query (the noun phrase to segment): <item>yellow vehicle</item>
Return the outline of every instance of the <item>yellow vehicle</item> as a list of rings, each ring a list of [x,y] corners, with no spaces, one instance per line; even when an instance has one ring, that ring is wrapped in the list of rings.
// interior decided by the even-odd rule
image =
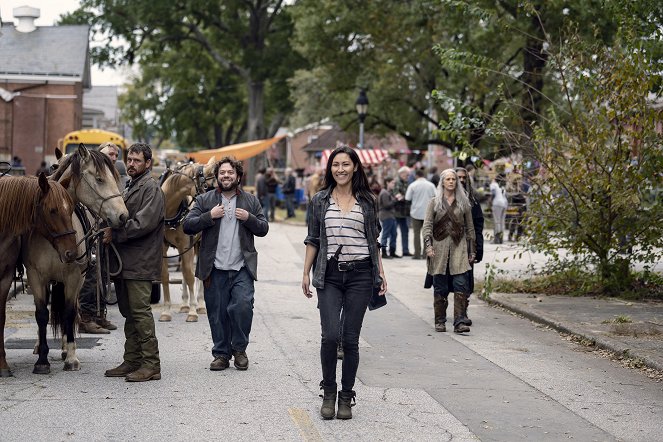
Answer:
[[[105,142],[111,142],[117,145],[120,149],[118,159],[122,161],[126,161],[127,141],[120,135],[113,132],[97,129],[84,129],[68,133],[58,144],[61,150],[66,154],[74,152],[82,142],[88,149],[98,149],[99,145]]]

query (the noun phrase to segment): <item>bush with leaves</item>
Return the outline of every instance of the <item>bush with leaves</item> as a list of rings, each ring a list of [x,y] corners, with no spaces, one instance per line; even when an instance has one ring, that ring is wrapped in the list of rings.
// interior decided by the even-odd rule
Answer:
[[[541,165],[538,176],[534,177],[528,213],[528,224],[532,246],[556,256],[557,248],[566,248],[582,263],[592,264],[607,294],[614,294],[631,286],[631,262],[655,263],[660,260],[663,243],[663,207],[660,197],[654,196],[663,189],[663,139],[661,133],[662,111],[657,105],[657,97],[652,92],[660,82],[660,72],[646,51],[627,46],[582,48],[578,45],[568,45],[551,58],[551,65],[555,68],[567,101],[563,104],[552,108],[535,131],[533,141],[534,152]]]

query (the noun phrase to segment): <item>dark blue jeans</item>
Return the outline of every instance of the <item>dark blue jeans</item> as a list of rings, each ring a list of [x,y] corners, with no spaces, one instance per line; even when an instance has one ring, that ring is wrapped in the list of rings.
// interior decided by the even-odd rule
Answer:
[[[372,291],[372,271],[370,266],[365,269],[343,272],[339,271],[336,260],[332,259],[327,266],[324,289],[317,289],[318,305],[321,322],[321,360],[323,380],[323,386],[336,389],[337,343],[339,339],[340,312],[343,308],[343,326],[341,339],[344,352],[341,382],[343,391],[351,391],[354,385],[359,362],[359,337],[364,317]]]
[[[230,358],[233,351],[245,351],[248,345],[252,323],[254,299],[254,281],[247,269],[243,266],[239,271],[214,269],[211,274],[209,287],[205,288],[204,292],[213,343],[212,353],[213,357],[222,356]]]
[[[287,217],[294,217],[295,215],[295,194],[293,193],[291,194],[284,194],[285,202],[286,203]]]
[[[402,246],[402,250],[403,254],[409,254],[409,242],[408,233],[409,229],[408,224],[408,218],[406,217],[404,218],[396,218],[397,226],[401,233]]]
[[[381,241],[381,245],[382,249],[386,249],[387,245],[389,245],[389,250],[392,254],[396,252],[396,247],[397,227],[396,218],[391,218],[380,221],[382,225]]]

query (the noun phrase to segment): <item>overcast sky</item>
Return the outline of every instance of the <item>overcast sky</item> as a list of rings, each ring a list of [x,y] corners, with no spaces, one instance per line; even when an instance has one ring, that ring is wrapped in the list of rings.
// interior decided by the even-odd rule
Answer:
[[[60,15],[65,13],[74,11],[79,5],[79,0],[0,0],[0,14],[3,23],[14,22],[13,13],[13,9],[20,6],[30,6],[40,9],[40,17],[35,22],[37,26],[51,26],[57,21]],[[115,70],[106,69],[102,71],[92,64],[91,76],[93,85],[119,85],[126,81],[125,76]]]

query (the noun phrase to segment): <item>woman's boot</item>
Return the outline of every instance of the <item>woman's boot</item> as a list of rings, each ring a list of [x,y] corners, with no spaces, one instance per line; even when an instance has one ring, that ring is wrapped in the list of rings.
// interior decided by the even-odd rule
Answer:
[[[459,333],[470,332],[470,327],[466,323],[467,319],[464,317],[464,313],[466,306],[467,298],[466,294],[462,293],[454,293],[454,332]]]
[[[320,412],[323,419],[333,419],[336,413],[335,407],[336,405],[337,392],[336,390],[337,386],[336,384],[331,387],[324,387],[322,380],[320,384],[320,389],[323,390],[323,394],[319,396],[323,398],[323,400]]]
[[[436,332],[446,332],[446,312],[448,305],[448,297],[440,294],[434,294],[434,310],[435,328]]]
[[[338,409],[336,415],[337,419],[352,419],[352,411],[351,409],[354,405],[356,393],[352,391],[338,391]]]
[[[469,317],[467,311],[467,310],[469,306],[470,294],[467,294],[466,296],[466,300],[464,306],[464,316],[466,320],[466,325],[468,326],[472,326],[472,321]]]

